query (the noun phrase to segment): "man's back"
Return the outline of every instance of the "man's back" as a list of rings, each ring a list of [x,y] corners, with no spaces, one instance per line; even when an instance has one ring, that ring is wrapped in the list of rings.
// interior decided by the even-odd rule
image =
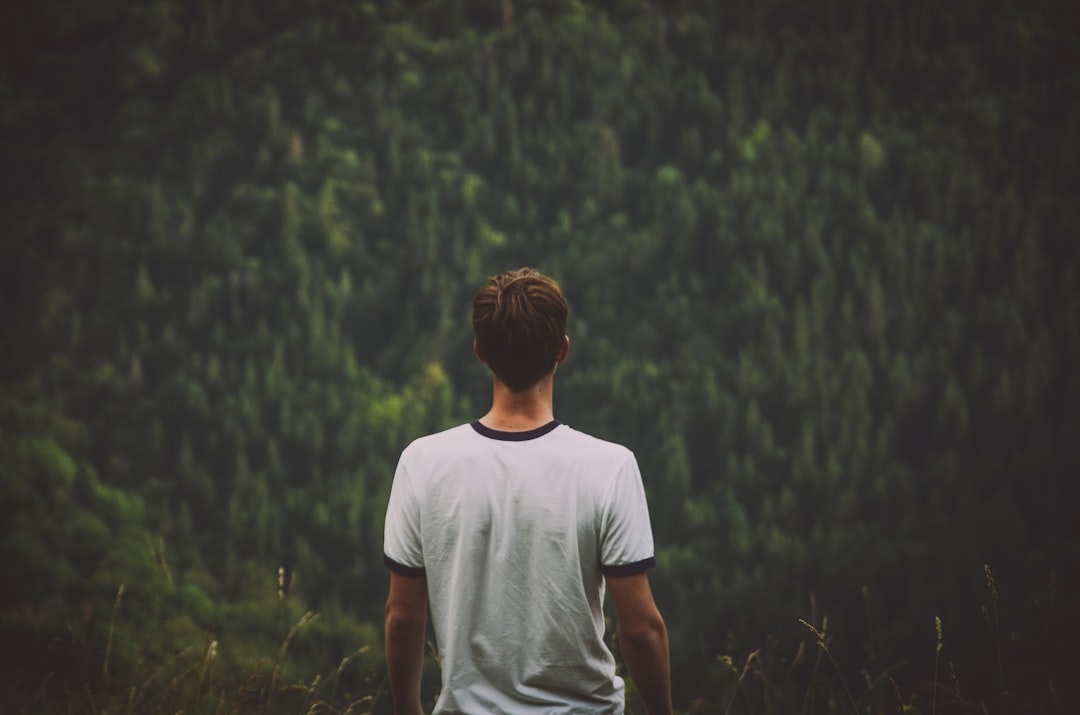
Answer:
[[[388,675],[396,715],[422,715],[421,686],[428,605],[431,609],[442,662],[442,687],[435,713],[504,714],[623,713],[624,687],[604,640],[603,604],[605,577],[618,623],[618,635],[624,661],[649,715],[671,715],[670,669],[666,626],[653,599],[646,570],[655,563],[645,495],[636,461],[628,449],[578,433],[554,420],[553,390],[555,370],[568,356],[570,341],[565,331],[569,304],[555,280],[524,267],[492,276],[473,298],[473,352],[492,372],[492,403],[489,411],[473,423],[416,440],[402,453],[388,503],[384,546],[387,565],[392,569],[386,609],[386,650]]]
[[[645,498],[636,462],[629,449],[585,435],[557,422],[526,432],[498,432],[476,422],[416,440],[402,453],[388,511],[385,549],[389,565],[400,573],[425,574],[445,682],[435,712],[622,713],[624,684],[614,673],[614,660],[603,640],[603,576],[640,572],[653,564],[653,546]]]

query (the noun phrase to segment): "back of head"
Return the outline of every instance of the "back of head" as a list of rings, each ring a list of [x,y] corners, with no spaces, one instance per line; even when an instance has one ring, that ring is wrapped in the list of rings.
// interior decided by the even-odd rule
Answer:
[[[557,283],[552,279],[530,268],[520,268],[491,277],[473,299],[473,331],[480,354],[499,380],[513,391],[522,391],[537,383],[553,370],[566,332],[567,303]]]

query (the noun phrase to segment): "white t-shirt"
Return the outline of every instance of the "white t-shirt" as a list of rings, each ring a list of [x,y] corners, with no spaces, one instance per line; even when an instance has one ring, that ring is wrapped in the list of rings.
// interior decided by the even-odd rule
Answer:
[[[405,575],[426,576],[434,629],[442,663],[442,689],[433,713],[506,714],[622,714],[624,709],[624,684],[615,674],[615,661],[604,641],[604,576],[641,572],[655,564],[651,527],[640,473],[634,456],[627,448],[592,437],[555,421],[530,432],[498,432],[474,421],[412,442],[401,455],[391,491],[385,525],[384,555],[388,567]]]

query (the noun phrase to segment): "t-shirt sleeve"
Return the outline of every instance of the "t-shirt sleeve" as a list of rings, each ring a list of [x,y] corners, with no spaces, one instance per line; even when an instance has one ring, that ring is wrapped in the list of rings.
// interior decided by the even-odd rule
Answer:
[[[398,463],[390,493],[384,527],[384,561],[391,570],[406,576],[421,576],[425,574],[421,536],[420,510],[408,469],[404,453]]]
[[[601,538],[601,572],[606,576],[628,575],[644,571],[655,565],[654,547],[650,521],[644,488],[637,462],[633,455],[629,454],[607,493],[602,513]]]

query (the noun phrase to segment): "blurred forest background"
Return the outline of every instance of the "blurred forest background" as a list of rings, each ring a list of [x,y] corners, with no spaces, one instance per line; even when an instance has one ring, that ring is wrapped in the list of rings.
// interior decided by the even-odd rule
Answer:
[[[677,706],[696,712],[851,712],[841,685],[859,697],[858,711],[942,711],[1065,712],[1074,677],[1080,497],[1080,23],[1071,3],[1033,0],[609,0],[305,0],[69,0],[0,10],[0,301],[0,712],[138,712],[211,712],[388,710],[380,629],[388,577],[381,563],[382,519],[395,461],[410,438],[479,416],[490,399],[490,381],[470,352],[469,300],[488,274],[528,264],[557,277],[571,301],[572,356],[559,374],[555,409],[560,420],[636,451],[651,502],[659,563],[651,578],[670,630]],[[824,632],[831,667],[800,618]],[[424,697],[438,685],[431,662]]]

